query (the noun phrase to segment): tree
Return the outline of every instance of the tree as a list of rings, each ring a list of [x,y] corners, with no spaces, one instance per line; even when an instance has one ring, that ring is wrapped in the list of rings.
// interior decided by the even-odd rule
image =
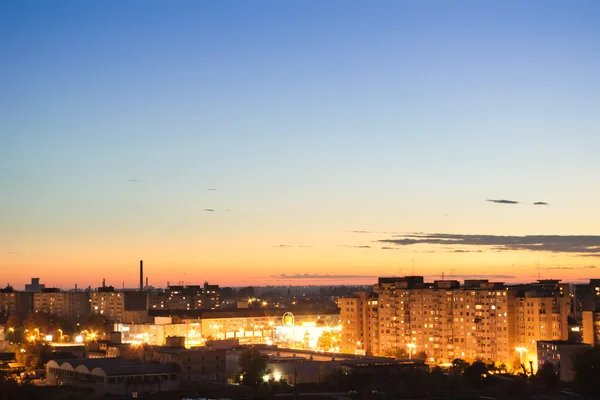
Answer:
[[[328,351],[337,347],[341,341],[341,335],[342,334],[324,330],[321,335],[318,339],[317,343],[317,347],[319,350]]]
[[[574,382],[578,389],[590,393],[600,393],[600,381],[599,377],[600,365],[600,346],[596,346],[592,348],[584,351],[574,357],[574,364],[575,378]]]
[[[535,379],[537,384],[541,387],[551,391],[557,389],[559,385],[560,380],[552,363],[546,362],[541,365],[536,375]]]
[[[424,351],[419,351],[415,356],[414,358],[418,359],[427,360],[428,356],[426,352]]]
[[[474,388],[480,388],[485,386],[488,370],[484,362],[479,361],[475,361],[473,364],[466,368],[463,374],[463,377],[470,386]]]
[[[465,371],[470,365],[468,362],[460,358],[459,358],[452,360],[452,365],[453,371],[455,375],[463,375]]]
[[[112,331],[113,326],[110,320],[106,316],[98,314],[91,314],[85,322],[82,323],[82,328],[91,334],[94,334],[96,338],[100,339],[108,334]]]
[[[257,348],[253,347],[242,352],[238,361],[241,376],[242,376],[241,380],[243,384],[252,387],[256,387],[260,385],[263,379],[263,376],[267,374],[267,368],[268,356],[262,353]]]
[[[29,371],[31,371],[41,367],[49,361],[52,355],[52,348],[45,342],[34,341],[32,342],[23,344],[20,350],[16,352],[16,361],[25,365],[25,368]]]

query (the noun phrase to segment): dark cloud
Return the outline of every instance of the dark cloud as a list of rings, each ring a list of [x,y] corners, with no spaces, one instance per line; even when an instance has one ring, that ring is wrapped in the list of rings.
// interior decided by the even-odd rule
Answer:
[[[541,206],[550,205],[546,202],[543,202],[539,201],[541,202],[535,202],[532,204],[538,206],[543,205]]]
[[[451,251],[451,252],[458,253],[480,253],[483,251],[481,250],[470,250],[456,249]]]
[[[501,204],[519,204],[519,202],[517,201],[502,199],[488,199],[485,201]]]
[[[493,274],[451,274],[447,275],[446,279],[450,278],[451,279],[514,279],[517,277],[513,275]],[[436,278],[440,278],[437,275]]]
[[[392,247],[384,246],[385,247],[381,247],[380,249],[385,250],[398,250],[400,249],[396,247]]]
[[[376,279],[378,276],[358,275],[342,275],[320,274],[294,274],[290,275],[286,274],[280,274],[278,275],[271,275],[272,278],[279,279],[364,279]]]
[[[594,269],[597,267],[595,266],[572,266],[574,267],[566,266],[560,266],[556,267],[549,267],[544,269],[549,270],[575,270],[590,269]]]
[[[379,243],[400,246],[405,246],[421,244],[431,244],[449,246],[483,246],[492,251],[539,251],[557,253],[578,253],[582,255],[600,255],[600,236],[586,235],[545,235],[511,236],[468,234],[443,234],[439,233],[431,234],[420,233],[422,234],[408,234],[389,239],[378,240]]]
[[[215,209],[211,209],[207,208],[208,209],[204,209],[204,211],[209,212],[215,212]]]

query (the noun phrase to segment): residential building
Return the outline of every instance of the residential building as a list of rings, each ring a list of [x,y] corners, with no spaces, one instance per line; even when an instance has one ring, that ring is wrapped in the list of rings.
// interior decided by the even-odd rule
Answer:
[[[16,291],[10,286],[7,287],[0,289],[0,315],[7,315],[16,316],[23,320],[33,311],[33,293]]]
[[[139,323],[148,322],[148,296],[147,292],[133,291],[117,291],[111,286],[104,286],[99,288],[91,294],[91,312],[95,314],[100,314],[106,316],[110,321],[126,323]]]
[[[218,310],[220,307],[220,289],[218,285],[210,285],[206,281],[202,287],[198,285],[178,286],[169,286],[165,291],[156,291],[150,294],[149,301],[149,308],[155,310],[168,310],[172,311],[187,310]]]
[[[430,362],[447,363],[457,358],[462,358],[470,361],[481,359],[519,365],[522,354],[535,360],[536,348],[535,343],[539,340],[559,340],[568,338],[567,320],[570,304],[570,296],[562,292],[558,281],[544,281],[512,288],[501,282],[490,282],[486,280],[466,280],[462,286],[455,280],[440,280],[429,283],[419,276],[380,278],[374,288],[374,293],[356,293],[353,297],[341,298],[339,304],[342,327],[342,350],[347,353],[360,353],[397,356],[402,353],[409,358],[425,354]]]
[[[42,292],[45,288],[45,284],[40,284],[40,278],[31,278],[31,283],[25,285],[25,292],[34,293],[38,293]]]
[[[537,363],[539,368],[545,363],[551,363],[558,374],[561,381],[566,382],[572,382],[575,377],[574,365],[575,357],[579,354],[591,348],[590,345],[577,342],[555,340],[557,341],[537,341]]]
[[[600,311],[582,311],[582,319],[583,341],[585,343],[593,346],[600,345]]]
[[[69,319],[76,320],[83,320],[90,316],[91,310],[89,292],[65,292],[54,288],[46,289],[39,293],[34,293],[34,312],[44,312],[49,314],[56,315]]]

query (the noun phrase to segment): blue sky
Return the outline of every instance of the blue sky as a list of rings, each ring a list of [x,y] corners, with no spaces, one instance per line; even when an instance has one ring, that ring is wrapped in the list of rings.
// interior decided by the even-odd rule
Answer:
[[[22,267],[46,277],[57,267],[70,269],[102,254],[97,264],[115,270],[148,254],[155,259],[157,271],[168,266],[203,280],[196,266],[235,275],[249,263],[265,278],[282,268],[294,273],[350,268],[359,275],[367,265],[386,275],[415,257],[411,252],[395,259],[375,254],[361,255],[340,246],[364,244],[348,230],[515,235],[597,233],[600,129],[600,5],[592,1],[555,1],[293,2],[270,1],[160,2],[13,2],[0,4],[0,159],[2,243],[0,258],[15,282],[24,281]],[[471,273],[478,264],[499,266],[516,261],[456,260],[444,255],[424,261],[424,274],[446,265]],[[273,245],[306,245],[305,254],[273,253]],[[516,199],[529,205],[509,206],[484,202],[488,199]],[[548,201],[549,207],[530,207],[533,201]]]

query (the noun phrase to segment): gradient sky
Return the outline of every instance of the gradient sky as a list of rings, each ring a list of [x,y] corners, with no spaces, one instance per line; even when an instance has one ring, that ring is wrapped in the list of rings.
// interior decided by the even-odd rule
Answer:
[[[0,280],[20,287],[34,275],[50,286],[100,285],[102,277],[115,286],[136,284],[138,259],[143,259],[152,285],[164,286],[167,281],[235,285],[373,282],[375,276],[403,274],[485,276],[504,281],[528,281],[540,276],[571,280],[600,276],[600,211],[600,3],[596,1],[162,1],[5,1],[0,3]],[[511,235],[519,244],[523,235],[558,235],[544,246],[500,248],[488,245],[407,244],[380,242],[404,237],[411,232],[464,235]],[[520,201],[516,204],[493,203],[486,199]],[[565,241],[563,235],[588,235]]]

